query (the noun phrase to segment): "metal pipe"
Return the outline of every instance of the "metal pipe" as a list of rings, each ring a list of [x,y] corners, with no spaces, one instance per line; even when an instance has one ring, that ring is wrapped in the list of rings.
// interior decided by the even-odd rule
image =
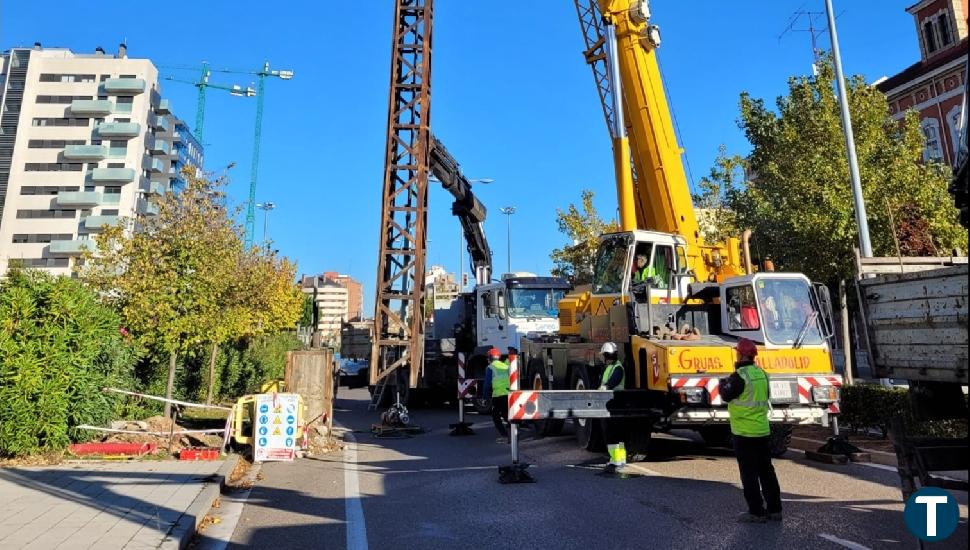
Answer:
[[[622,88],[618,56],[618,48],[615,25],[607,24],[606,29],[606,46],[609,81],[612,89],[612,95],[614,115],[614,124],[612,129],[614,166],[616,181],[620,223],[621,230],[630,231],[637,230],[632,173],[630,163],[631,155],[629,139],[626,132],[623,108]]]
[[[838,90],[839,94],[842,123],[844,132],[852,187],[855,204],[855,211],[859,234],[860,249],[863,257],[872,257],[873,253],[871,244],[864,198],[861,185],[846,87],[843,72],[834,14],[831,0],[825,0],[829,31],[831,42]]]
[[[753,269],[750,251],[750,238],[753,232],[749,229],[746,229],[742,234],[742,241],[744,257],[744,264],[745,272],[748,276],[753,273]]]

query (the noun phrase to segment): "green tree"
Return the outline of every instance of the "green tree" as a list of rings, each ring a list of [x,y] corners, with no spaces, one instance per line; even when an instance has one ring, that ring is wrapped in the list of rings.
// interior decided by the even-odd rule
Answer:
[[[553,275],[566,278],[574,285],[586,284],[592,281],[595,258],[600,234],[620,230],[616,220],[604,221],[597,212],[593,204],[594,192],[587,189],[582,192],[580,209],[572,203],[565,211],[557,208],[557,225],[560,230],[573,244],[554,249],[550,256],[555,265],[552,271]]]
[[[728,155],[726,147],[721,144],[715,163],[708,176],[701,178],[697,185],[698,192],[691,195],[696,209],[698,222],[704,241],[711,244],[727,242],[728,237],[736,237],[740,235],[735,212],[729,207],[728,202],[731,193],[743,186],[745,162],[740,155]]]
[[[0,455],[24,455],[43,450],[54,450],[91,436],[91,432],[74,429],[80,424],[102,424],[112,417],[115,400],[100,390],[106,386],[126,386],[134,363],[134,349],[124,334],[119,316],[100,302],[96,293],[68,277],[55,277],[43,272],[13,268],[0,288],[0,430]]]
[[[859,243],[837,96],[833,92],[834,72],[830,63],[821,63],[818,76],[789,78],[788,94],[776,99],[777,113],[766,106],[764,100],[741,94],[741,116],[739,124],[754,148],[747,160],[751,180],[742,188],[728,191],[728,204],[737,214],[739,226],[753,229],[758,249],[772,256],[779,268],[804,272],[814,279],[831,282],[852,275],[853,247]],[[958,214],[947,191],[950,170],[940,164],[920,162],[924,141],[916,112],[908,112],[901,124],[890,117],[885,96],[858,76],[848,79],[850,108],[874,254],[894,255],[894,232],[889,213],[905,211],[909,224],[926,225],[938,250],[966,249],[967,232],[957,224]]]
[[[218,199],[222,181],[213,182],[190,175],[183,192],[165,194],[157,199],[158,215],[129,220],[125,225],[106,229],[98,238],[98,256],[89,255],[82,276],[105,296],[116,308],[133,334],[147,346],[164,350],[169,357],[165,397],[172,398],[178,357],[198,345],[222,336],[213,333],[224,326],[225,320],[222,309],[233,292],[234,278],[238,272],[241,247],[238,229]],[[166,405],[164,414],[169,415],[171,406]]]

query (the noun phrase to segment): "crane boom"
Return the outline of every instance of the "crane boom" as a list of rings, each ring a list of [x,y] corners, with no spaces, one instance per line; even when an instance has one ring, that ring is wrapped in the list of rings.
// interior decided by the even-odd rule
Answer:
[[[490,281],[492,266],[492,257],[482,225],[486,217],[486,208],[472,192],[471,184],[461,171],[458,163],[445,148],[441,141],[432,135],[429,162],[429,170],[439,180],[441,184],[455,199],[452,205],[452,214],[459,218],[463,231],[472,268],[478,284],[486,284]]]

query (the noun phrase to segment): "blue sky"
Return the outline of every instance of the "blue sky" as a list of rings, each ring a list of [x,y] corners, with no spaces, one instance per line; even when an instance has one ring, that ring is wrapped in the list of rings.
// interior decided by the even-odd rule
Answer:
[[[364,282],[365,302],[372,304],[376,266],[387,103],[393,0],[326,2],[302,0],[268,9],[266,2],[211,0],[193,3],[128,2],[121,8],[68,1],[0,2],[0,48],[41,43],[89,52],[99,45],[112,52],[125,39],[132,57],[148,57],[160,66],[194,66],[206,59],[214,67],[257,68],[265,61],[296,73],[292,81],[268,80],[257,201],[274,201],[278,208],[269,214],[269,234],[281,252],[297,260],[302,274],[338,269]],[[610,145],[589,69],[581,57],[582,41],[572,1],[552,0],[498,3],[479,0],[436,0],[431,125],[470,178],[493,178],[495,183],[475,187],[490,213],[486,225],[498,272],[506,268],[506,220],[498,208],[513,204],[512,269],[548,273],[550,251],[566,242],[555,225],[555,210],[577,201],[583,188],[594,189],[600,212],[609,215],[616,209]],[[771,99],[784,92],[789,75],[809,73],[812,59],[808,33],[795,32],[778,39],[796,10],[823,11],[823,0],[725,1],[654,0],[650,6],[663,38],[660,61],[694,181],[707,173],[722,142],[733,153],[746,153],[749,147],[736,125],[739,92]],[[868,81],[898,72],[920,57],[912,19],[904,10],[913,0],[835,0],[845,72],[864,75]],[[230,191],[237,203],[247,199],[256,102],[209,90],[206,114],[206,165],[214,171],[235,160]],[[428,261],[457,270],[459,225],[450,215],[450,195],[433,185],[430,196]],[[194,124],[196,102],[195,87],[163,81],[163,94],[172,100],[176,114]],[[250,84],[246,75],[215,74],[213,82]],[[190,80],[197,74],[161,68],[161,73]],[[262,212],[257,212],[256,238],[262,238]]]

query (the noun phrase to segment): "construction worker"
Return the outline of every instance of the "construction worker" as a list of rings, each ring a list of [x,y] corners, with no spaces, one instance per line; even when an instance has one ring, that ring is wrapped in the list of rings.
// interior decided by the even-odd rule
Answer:
[[[601,348],[601,352],[605,365],[599,388],[601,390],[624,390],[625,374],[624,368],[618,357],[618,350],[616,344],[612,342],[605,342]],[[624,441],[624,423],[619,419],[606,419],[605,424],[605,431],[610,460],[604,469],[608,473],[613,473],[626,465],[626,453]]]
[[[755,343],[746,338],[741,338],[736,345],[738,360],[735,373],[720,381],[720,393],[723,400],[727,401],[734,446],[739,466],[742,487],[748,510],[737,518],[740,523],[763,523],[767,520],[781,521],[782,517],[780,487],[772,465],[769,444],[770,437],[768,377],[754,360],[758,353]]]
[[[646,254],[637,254],[635,258],[635,267],[633,277],[633,283],[641,283],[648,282],[649,278],[653,276],[653,271],[652,267],[647,265],[648,257]]]
[[[508,397],[510,385],[509,374],[509,365],[501,360],[501,353],[498,349],[493,347],[488,351],[489,364],[486,370],[486,376],[484,384],[484,398],[492,400],[492,419],[499,436],[496,441],[502,443],[508,442],[508,432],[505,425],[508,421]]]

